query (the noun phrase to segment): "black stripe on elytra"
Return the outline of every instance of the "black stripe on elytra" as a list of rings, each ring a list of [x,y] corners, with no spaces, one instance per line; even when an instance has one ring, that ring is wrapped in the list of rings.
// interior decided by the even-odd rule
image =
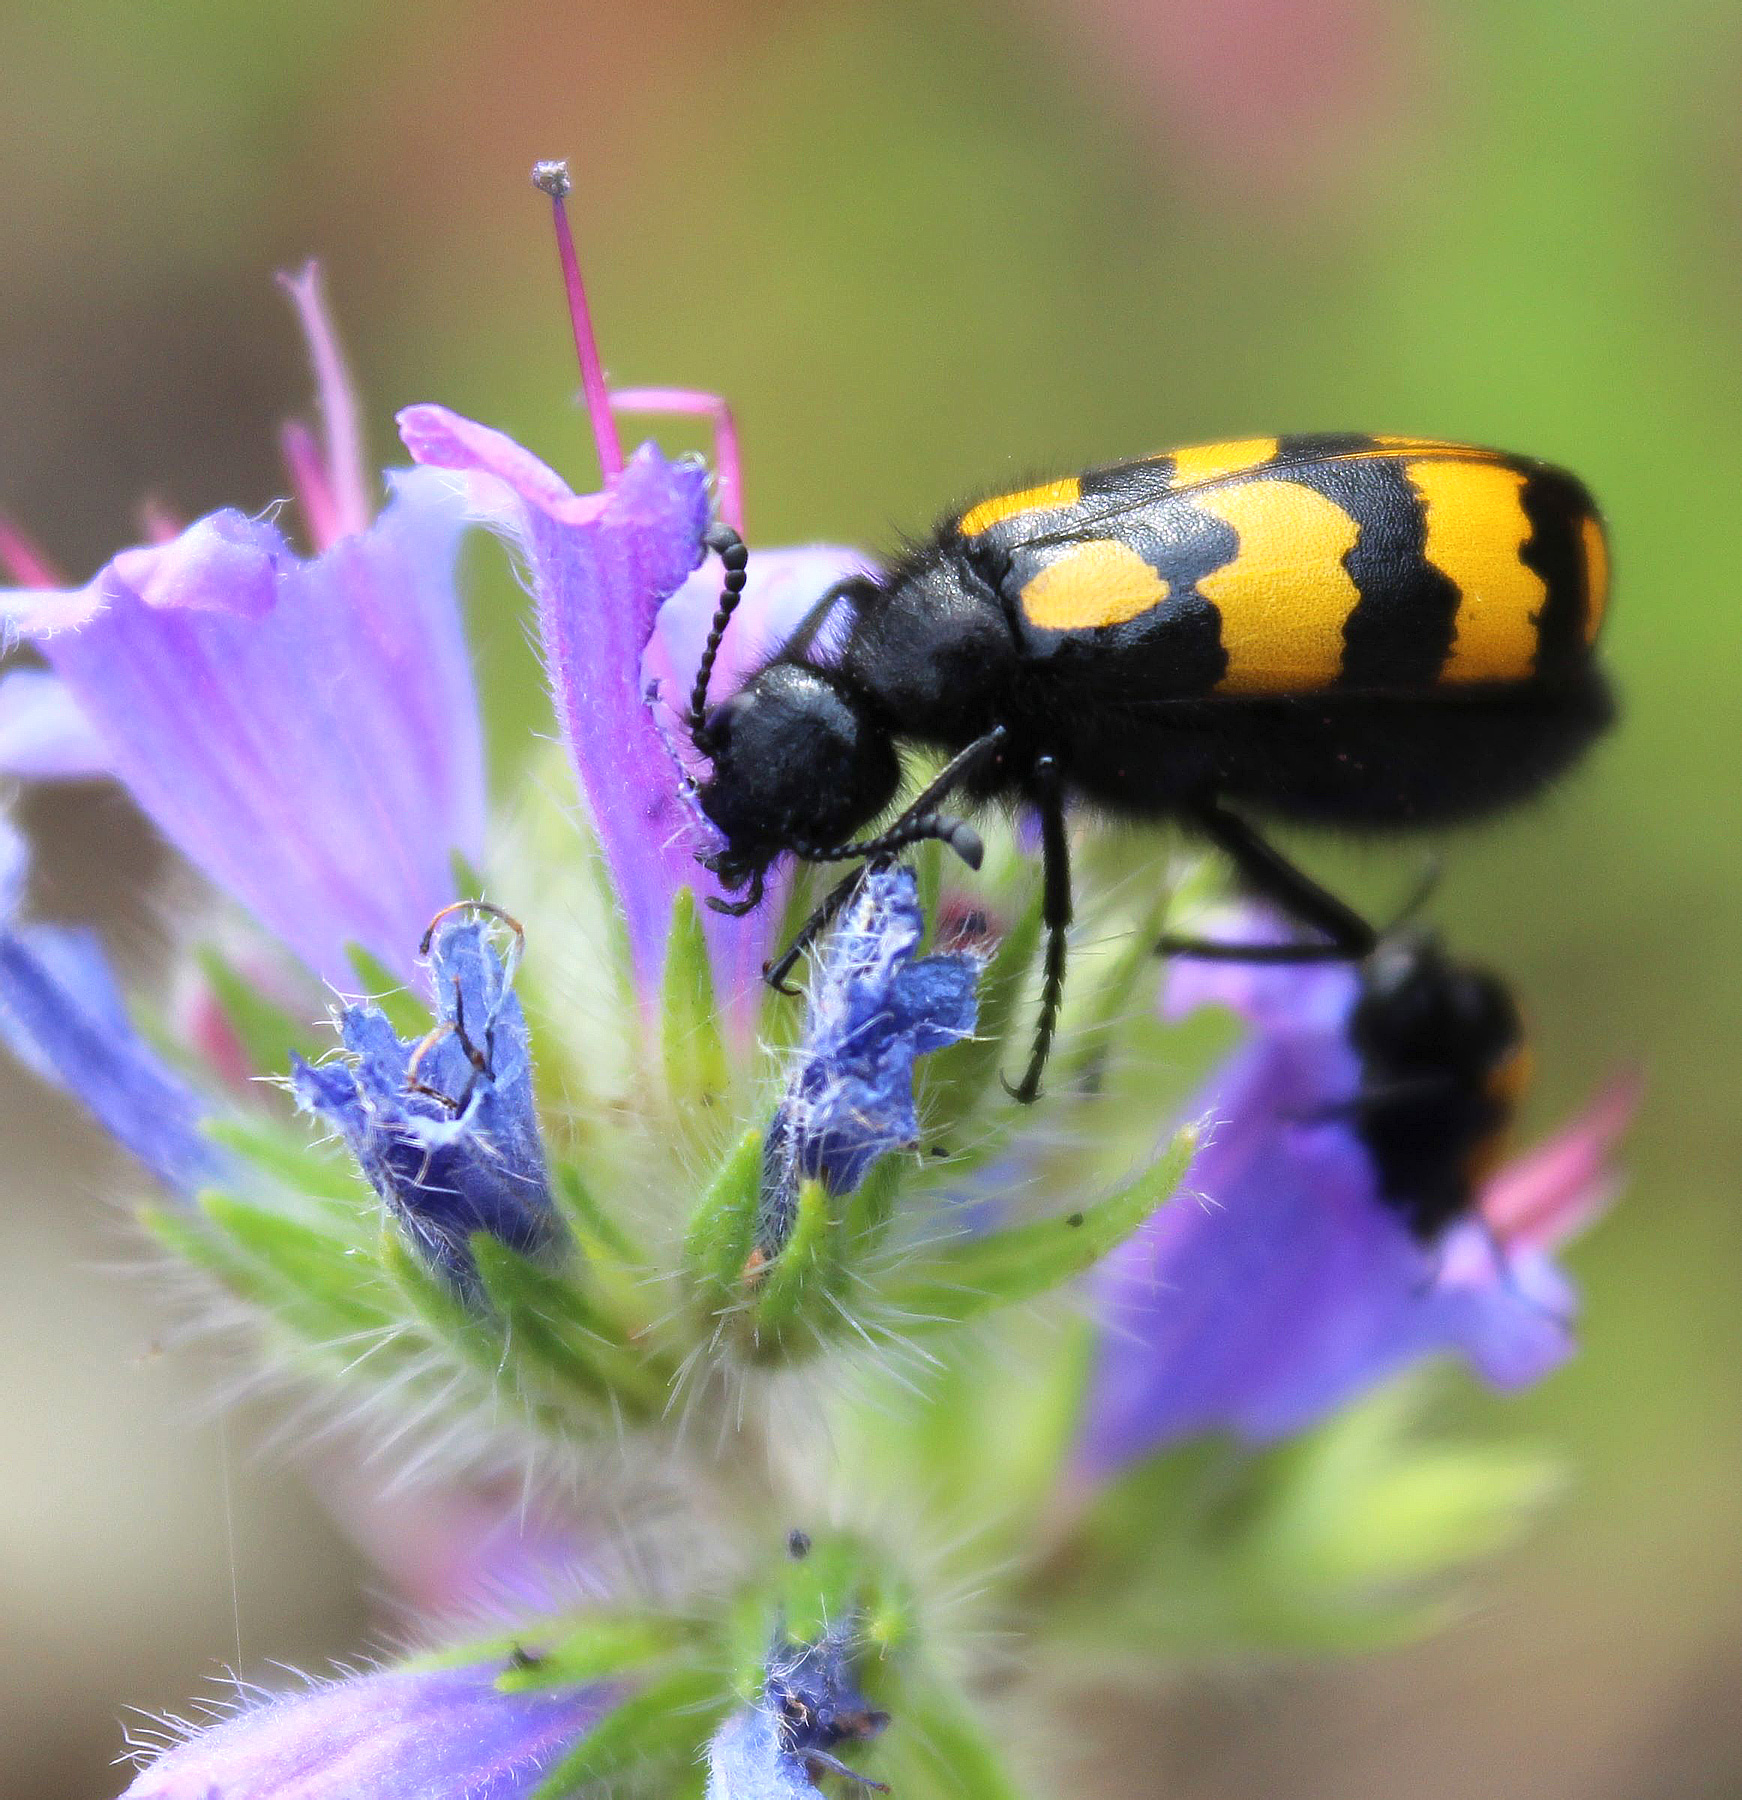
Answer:
[[[1547,679],[1566,678],[1581,672],[1589,659],[1585,640],[1586,578],[1581,526],[1592,505],[1582,485],[1558,470],[1541,467],[1529,475],[1521,494],[1521,504],[1532,531],[1520,551],[1520,561],[1543,579],[1547,597],[1535,619],[1538,635],[1534,673]]]
[[[1124,463],[1087,471],[1080,476],[1081,496],[1072,520],[1080,520],[1086,535],[1097,535],[1093,528],[1098,522],[1122,519],[1126,514],[1152,507],[1168,493],[1174,476],[1172,456]],[[1115,528],[1104,535],[1123,537],[1123,529]]]
[[[1422,499],[1408,480],[1401,459],[1383,456],[1305,464],[1289,470],[1287,478],[1309,487],[1341,507],[1358,525],[1357,541],[1341,560],[1360,597],[1344,625],[1344,651],[1336,686],[1361,690],[1418,689],[1434,685],[1452,646],[1460,594],[1453,580],[1425,560],[1426,522]]]
[[[1299,433],[1279,437],[1277,452],[1266,467],[1271,468],[1347,457],[1356,453],[1368,452],[1376,448],[1376,440],[1370,435],[1358,433]]]

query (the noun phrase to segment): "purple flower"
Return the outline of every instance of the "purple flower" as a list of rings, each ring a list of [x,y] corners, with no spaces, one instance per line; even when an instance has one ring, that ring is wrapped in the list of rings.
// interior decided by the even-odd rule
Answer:
[[[975,1030],[980,957],[968,952],[946,952],[915,959],[924,924],[911,870],[876,866],[867,869],[822,947],[811,991],[804,1032],[766,1143],[775,1196],[789,1195],[797,1176],[818,1177],[837,1195],[857,1188],[878,1156],[918,1143],[920,1127],[913,1094],[916,1058],[964,1038]],[[783,1234],[776,1223],[765,1248],[777,1248]]]
[[[780,1642],[768,1660],[762,1693],[754,1704],[735,1713],[721,1725],[710,1744],[707,1800],[821,1800],[816,1778],[827,1772],[861,1780],[832,1753],[841,1744],[874,1738],[888,1723],[887,1715],[872,1709],[859,1687],[850,1654],[855,1632],[847,1628],[830,1631],[812,1645]]]
[[[10,770],[31,775],[107,772],[126,786],[168,839],[328,981],[344,981],[353,942],[401,968],[426,919],[455,896],[452,855],[480,856],[485,818],[481,734],[454,581],[464,508],[445,480],[418,470],[390,474],[391,501],[371,526],[353,403],[312,269],[290,284],[312,347],[329,434],[324,456],[300,427],[286,434],[291,470],[318,555],[299,557],[275,522],[223,509],[165,540],[121,552],[80,589],[51,586],[36,558],[11,554],[15,574],[30,585],[0,595],[6,620],[42,650],[61,686],[55,695],[39,671],[15,671],[0,684],[0,741]]]
[[[224,1158],[199,1130],[206,1104],[135,1031],[99,940],[86,929],[16,923],[26,872],[25,845],[11,826],[0,821],[0,1040],[20,1062],[82,1103],[99,1124],[173,1193],[190,1195],[222,1174]]]
[[[670,462],[650,443],[624,461],[562,206],[568,179],[559,165],[541,165],[534,180],[552,196],[582,375],[605,485],[598,494],[577,495],[555,471],[500,432],[435,405],[412,406],[398,415],[402,437],[417,463],[454,472],[471,512],[508,542],[523,562],[537,608],[540,635],[555,711],[622,907],[639,993],[649,1006],[659,989],[674,900],[680,888],[717,893],[695,858],[719,843],[682,786],[689,746],[680,720],[721,581],[703,565],[710,510],[706,470],[690,460]],[[744,600],[726,638],[711,692],[719,699],[773,648],[836,579],[862,565],[850,551],[755,551]],[[709,914],[705,921],[718,991],[742,1028],[752,1021],[756,981],[780,907],[777,897],[746,919]],[[737,452],[729,415],[718,400],[677,390],[641,390],[621,396],[625,410],[709,412],[720,422],[721,508],[737,524]],[[650,685],[665,705],[649,707]]]
[[[293,1057],[292,1087],[299,1105],[336,1126],[370,1182],[430,1260],[464,1288],[475,1278],[469,1238],[484,1231],[523,1255],[546,1254],[563,1240],[550,1195],[546,1162],[537,1120],[527,1026],[511,984],[512,966],[499,955],[482,922],[469,918],[443,922],[430,941],[429,964],[439,1024],[421,1041],[401,1039],[377,1006],[346,1006],[339,1020],[345,1059],[315,1066]]]
[[[1167,998],[1172,1015],[1209,1002],[1231,1006],[1253,1029],[1201,1101],[1211,1129],[1177,1196],[1102,1265],[1097,1282],[1103,1328],[1083,1441],[1084,1461],[1097,1476],[1183,1438],[1218,1432],[1261,1443],[1304,1428],[1404,1367],[1431,1356],[1460,1356],[1496,1388],[1513,1389],[1535,1382],[1569,1355],[1573,1294],[1546,1251],[1594,1212],[1613,1190],[1608,1161],[1632,1107],[1626,1093],[1610,1094],[1555,1144],[1503,1172],[1482,1190],[1475,1212],[1426,1245],[1380,1196],[1370,1155],[1335,1108],[1359,1090],[1361,1070],[1346,1031],[1360,978],[1346,965],[1272,967],[1188,962],[1175,968]]]
[[[131,1783],[122,1800],[437,1800],[518,1800],[533,1793],[543,1776],[586,1734],[615,1701],[615,1691],[603,1685],[500,1693],[494,1683],[502,1668],[495,1664],[365,1674],[264,1702],[207,1728],[162,1753]]]

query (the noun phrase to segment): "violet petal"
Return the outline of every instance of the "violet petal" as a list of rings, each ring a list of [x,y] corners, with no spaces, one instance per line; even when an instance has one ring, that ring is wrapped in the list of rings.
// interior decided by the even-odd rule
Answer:
[[[480,857],[485,819],[481,733],[453,578],[464,509],[442,478],[417,471],[391,476],[393,499],[373,528],[308,561],[295,556],[274,524],[223,512],[199,521],[170,543],[122,552],[83,589],[67,593],[15,592],[5,597],[7,617],[35,639],[108,751],[110,766],[169,840],[329,981],[344,982],[353,941],[404,972],[427,920],[453,897],[452,852]]]
[[[158,1757],[130,1784],[122,1800],[434,1800],[522,1800],[599,1719],[617,1696],[605,1686],[502,1693],[494,1686],[500,1665],[473,1666],[364,1674],[266,1702],[207,1728]]]

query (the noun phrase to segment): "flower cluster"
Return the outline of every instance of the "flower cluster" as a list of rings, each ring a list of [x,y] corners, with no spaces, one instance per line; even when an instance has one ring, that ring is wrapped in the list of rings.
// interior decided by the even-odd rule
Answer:
[[[994,824],[978,878],[927,847],[849,871],[811,948],[803,1006],[769,989],[761,972],[818,901],[808,869],[776,866],[759,909],[725,912],[700,860],[720,846],[693,799],[706,762],[683,707],[716,621],[715,515],[742,526],[742,474],[730,414],[710,395],[607,388],[563,211],[566,173],[544,164],[602,478],[588,493],[497,430],[430,403],[398,414],[412,468],[388,471],[380,509],[364,472],[355,401],[313,270],[287,283],[314,357],[323,429],[284,434],[307,554],[281,521],[223,510],[116,555],[83,586],[62,581],[18,528],[0,525],[4,616],[40,660],[0,677],[0,761],[21,779],[113,778],[210,885],[211,905],[186,923],[191,1010],[178,1028],[125,1001],[94,938],[27,917],[23,841],[0,836],[0,1038],[23,1065],[78,1099],[161,1189],[141,1217],[259,1327],[243,1347],[355,1418],[380,1418],[467,1519],[506,1481],[549,1482],[561,1538],[585,1546],[587,1601],[496,1569],[499,1619],[449,1593],[470,1632],[433,1655],[248,1703],[163,1748],[128,1789],[139,1800],[366,1800],[706,1789],[710,1800],[810,1800],[830,1778],[899,1782],[910,1796],[1024,1791],[982,1709],[980,1647],[1020,1621],[1040,1672],[1083,1631],[1146,1659],[1394,1633],[1399,1592],[1504,1532],[1534,1475],[1500,1449],[1447,1453],[1417,1436],[1393,1376],[1456,1357],[1502,1388],[1536,1381],[1571,1351],[1572,1290],[1547,1253],[1605,1202],[1630,1099],[1619,1089],[1543,1150],[1476,1181],[1446,1228],[1424,1233],[1388,1186],[1359,1020],[1368,974],[1348,967],[1178,965],[1157,1010],[1152,942],[1176,872],[1159,852],[1119,865],[1078,821],[1083,918],[1049,1097],[1027,1108],[998,1080],[1029,1038],[1042,914],[1022,819]],[[506,545],[530,587],[565,770],[487,805],[479,713],[454,581],[460,541],[477,526]],[[711,687],[729,696],[808,619],[824,660],[842,623],[821,602],[867,563],[854,550],[757,549]],[[1347,1580],[1313,1589],[1277,1549],[1304,1531],[1356,1533],[1410,1479],[1418,1500],[1383,1554],[1321,1556]],[[1231,1007],[1247,1035],[1183,1109],[1162,1097],[1184,1013]],[[705,415],[717,431],[713,466],[618,442],[616,410]],[[1363,1432],[1330,1510],[1315,1448]]]

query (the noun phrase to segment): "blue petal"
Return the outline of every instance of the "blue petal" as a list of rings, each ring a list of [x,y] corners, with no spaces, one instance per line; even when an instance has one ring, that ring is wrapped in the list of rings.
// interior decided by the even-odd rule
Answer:
[[[224,1159],[199,1131],[206,1104],[134,1030],[99,939],[84,929],[9,922],[21,895],[24,866],[23,842],[8,828],[0,828],[0,1041],[26,1066],[82,1103],[99,1124],[172,1191],[189,1195],[221,1174]]]

